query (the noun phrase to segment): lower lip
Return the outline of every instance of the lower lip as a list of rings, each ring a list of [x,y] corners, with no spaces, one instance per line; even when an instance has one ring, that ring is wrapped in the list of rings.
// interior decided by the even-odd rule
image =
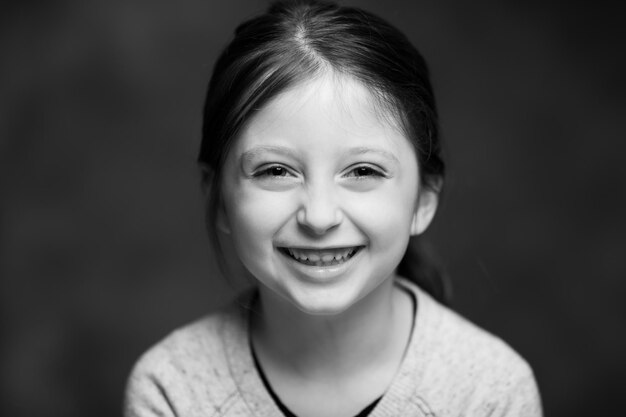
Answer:
[[[297,261],[287,254],[278,249],[282,256],[287,259],[289,265],[299,273],[298,275],[305,280],[316,282],[326,282],[335,280],[347,272],[351,268],[354,263],[356,258],[360,257],[364,247],[360,247],[360,249],[349,259],[339,264],[323,266],[311,265],[304,264]]]

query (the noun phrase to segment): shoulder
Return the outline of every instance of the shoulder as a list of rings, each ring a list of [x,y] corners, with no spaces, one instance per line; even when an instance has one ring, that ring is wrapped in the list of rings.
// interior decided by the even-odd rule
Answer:
[[[219,365],[223,361],[214,361],[221,356],[223,350],[221,345],[220,336],[221,328],[226,318],[225,312],[220,311],[204,317],[175,330],[146,351],[139,359],[135,365],[131,376],[136,373],[149,373],[157,375],[169,376],[173,373],[180,372],[185,373],[197,371],[198,365],[202,367]]]
[[[174,331],[143,354],[135,364],[128,379],[125,396],[124,415],[130,417],[161,415],[165,416],[184,415],[192,416],[205,415],[209,412],[224,407],[237,389],[230,376],[227,348],[224,343],[225,333],[245,332],[245,322],[240,319],[241,311],[235,303],[227,308],[206,316]]]
[[[417,356],[426,362],[419,365],[422,376],[420,390],[429,404],[445,415],[458,411],[450,407],[460,407],[465,410],[472,410],[468,415],[477,415],[502,409],[510,411],[500,415],[540,416],[541,412],[539,396],[533,372],[527,361],[502,339],[482,329],[452,310],[440,304],[414,285],[410,284],[418,301],[413,349],[418,351]],[[511,413],[519,407],[519,412]]]

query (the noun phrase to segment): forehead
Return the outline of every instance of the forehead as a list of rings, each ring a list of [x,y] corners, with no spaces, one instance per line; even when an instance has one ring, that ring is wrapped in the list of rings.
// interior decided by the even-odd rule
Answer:
[[[327,73],[301,83],[279,94],[258,110],[243,127],[238,142],[244,142],[267,135],[271,136],[281,132],[288,137],[307,135],[342,137],[366,140],[371,139],[392,138],[407,141],[399,122],[382,97],[374,92],[369,87],[350,76],[333,73]]]

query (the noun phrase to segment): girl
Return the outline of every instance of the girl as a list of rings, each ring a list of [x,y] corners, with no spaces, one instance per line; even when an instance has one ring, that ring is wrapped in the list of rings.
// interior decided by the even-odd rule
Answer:
[[[540,403],[532,372],[526,363],[502,341],[476,327],[442,305],[445,296],[440,279],[409,246],[410,239],[424,232],[435,215],[445,168],[441,158],[435,105],[425,61],[407,39],[391,25],[362,10],[311,1],[275,3],[265,14],[242,24],[217,62],[207,93],[200,158],[208,197],[207,222],[216,247],[230,246],[242,266],[237,273],[250,276],[257,285],[231,306],[174,332],[140,358],[129,379],[125,408],[125,416],[423,416],[541,416]]]

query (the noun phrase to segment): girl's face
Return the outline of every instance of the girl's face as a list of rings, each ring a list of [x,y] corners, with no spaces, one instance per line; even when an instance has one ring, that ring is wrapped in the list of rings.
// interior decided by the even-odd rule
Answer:
[[[436,208],[437,196],[434,192],[420,189],[417,159],[413,147],[390,117],[383,117],[375,106],[373,97],[362,84],[348,77],[325,76],[287,91],[263,107],[245,126],[226,159],[222,179],[223,207],[218,219],[218,228],[231,235],[239,259],[260,283],[264,292],[280,296],[302,311],[312,314],[336,314],[344,311],[392,277],[412,234],[419,234],[428,226]]]

